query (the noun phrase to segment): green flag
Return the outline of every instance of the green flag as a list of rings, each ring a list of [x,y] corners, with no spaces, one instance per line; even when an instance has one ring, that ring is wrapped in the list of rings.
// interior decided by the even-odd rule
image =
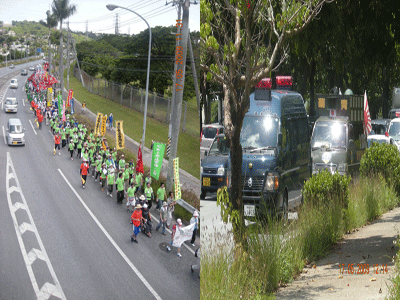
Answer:
[[[58,96],[58,104],[59,116],[62,117],[62,113],[63,101],[62,96],[60,93]]]
[[[161,143],[154,143],[153,146],[152,154],[151,171],[151,176],[157,180],[159,179],[159,177],[162,165],[164,154],[165,148],[165,144]]]

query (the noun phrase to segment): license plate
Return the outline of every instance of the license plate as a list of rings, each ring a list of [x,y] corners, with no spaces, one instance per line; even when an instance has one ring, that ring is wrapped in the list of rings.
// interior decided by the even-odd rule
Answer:
[[[255,205],[244,205],[244,216],[248,216],[251,217],[255,216]]]
[[[210,178],[206,177],[203,177],[203,186],[210,186]]]
[[[17,144],[17,142],[15,141],[13,141],[13,144]]]
[[[7,112],[11,112],[11,110],[7,110]]]

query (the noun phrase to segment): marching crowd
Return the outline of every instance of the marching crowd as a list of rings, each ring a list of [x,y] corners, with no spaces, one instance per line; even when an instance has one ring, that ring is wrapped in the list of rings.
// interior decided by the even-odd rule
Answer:
[[[156,230],[162,229],[161,234],[165,235],[166,228],[170,228],[172,217],[176,203],[173,192],[169,192],[167,197],[164,183],[160,183],[160,187],[154,194],[151,184],[151,176],[144,177],[143,168],[136,168],[132,158],[129,162],[125,160],[124,154],[119,155],[116,149],[110,149],[105,138],[91,131],[89,132],[84,124],[79,123],[67,110],[64,118],[60,118],[57,101],[53,101],[51,106],[47,106],[43,95],[35,93],[31,83],[27,82],[25,88],[33,111],[37,118],[38,126],[41,130],[43,121],[49,127],[54,137],[54,155],[61,155],[62,148],[69,152],[70,159],[81,159],[80,172],[83,190],[91,175],[94,182],[98,183],[102,191],[106,190],[107,196],[113,197],[115,187],[117,204],[122,204],[125,198],[127,212],[132,212],[131,221],[133,228],[132,242],[138,243],[137,237],[140,231],[150,237],[152,233],[152,218],[149,211],[154,202],[161,218]],[[190,223],[195,223],[191,244],[195,245],[199,212],[195,211]],[[182,227],[182,221],[178,218],[172,229],[172,239],[170,244],[172,247],[177,227]],[[177,255],[181,257],[179,245]],[[167,250],[171,252],[171,247],[167,245]],[[112,127],[112,113],[111,115],[111,125]]]

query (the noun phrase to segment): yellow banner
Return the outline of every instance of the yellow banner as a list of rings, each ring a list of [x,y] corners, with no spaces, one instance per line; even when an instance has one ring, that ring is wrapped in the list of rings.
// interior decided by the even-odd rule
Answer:
[[[124,149],[125,147],[125,142],[123,128],[123,121],[116,121],[116,148],[117,150]]]
[[[102,142],[102,146],[104,151],[108,148],[108,144],[106,138],[103,138]]]
[[[106,131],[106,128],[107,116],[103,115],[105,116],[102,116],[101,127],[101,133],[100,131],[101,136],[104,136]]]
[[[100,113],[98,113],[97,116],[94,130],[94,134],[96,135],[100,134],[100,125],[102,118],[103,115]]]
[[[175,199],[181,199],[181,191],[179,177],[179,157],[178,157],[173,160],[174,174],[175,192]]]
[[[52,95],[53,91],[52,88],[48,88],[47,91],[47,105],[49,108],[52,104]]]

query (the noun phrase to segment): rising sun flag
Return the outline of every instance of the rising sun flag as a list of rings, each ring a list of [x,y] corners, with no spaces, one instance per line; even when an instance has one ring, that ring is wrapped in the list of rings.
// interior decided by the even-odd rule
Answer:
[[[372,129],[371,120],[368,103],[366,91],[365,90],[364,99],[364,134],[367,135],[371,132]]]

